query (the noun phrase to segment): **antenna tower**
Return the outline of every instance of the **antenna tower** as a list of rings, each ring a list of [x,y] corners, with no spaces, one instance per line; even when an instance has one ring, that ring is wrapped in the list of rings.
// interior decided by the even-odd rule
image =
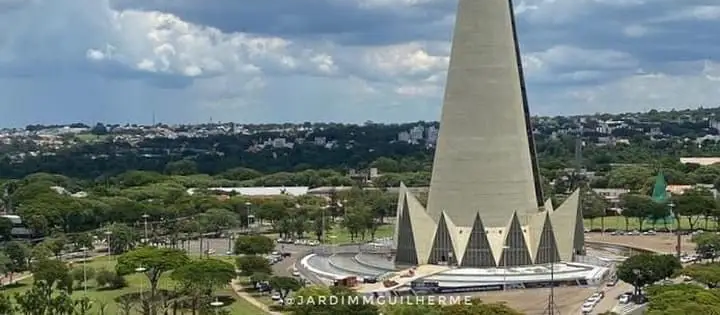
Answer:
[[[549,293],[546,307],[542,315],[560,315],[558,308],[554,300],[554,289],[555,285],[554,280],[554,266],[555,262],[550,263],[550,291]]]

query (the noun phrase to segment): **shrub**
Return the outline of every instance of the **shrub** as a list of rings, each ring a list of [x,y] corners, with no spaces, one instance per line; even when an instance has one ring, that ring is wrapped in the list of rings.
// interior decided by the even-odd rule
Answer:
[[[122,288],[127,286],[127,281],[123,276],[108,270],[104,269],[97,272],[96,276],[96,280],[97,284],[101,287],[113,289],[117,289]]]

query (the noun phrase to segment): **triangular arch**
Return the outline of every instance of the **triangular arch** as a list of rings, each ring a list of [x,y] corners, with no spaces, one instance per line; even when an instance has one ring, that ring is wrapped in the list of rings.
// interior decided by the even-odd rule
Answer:
[[[549,218],[549,214],[546,214],[544,221],[536,254],[535,264],[546,264],[550,263],[559,262],[560,258],[558,250],[554,232],[551,220]]]
[[[428,261],[429,264],[447,263],[451,265],[457,265],[457,256],[454,249],[453,243],[448,226],[445,213],[442,213],[438,224],[436,230]]]
[[[499,266],[517,266],[532,265],[532,260],[522,227],[519,221],[516,213],[513,213],[509,228],[508,228],[505,241]]]
[[[402,212],[399,218],[397,238],[397,245],[395,259],[395,265],[408,265],[413,266],[418,264],[418,260],[412,223],[409,212],[409,207],[407,199],[403,200]]]
[[[472,267],[476,268],[491,267],[496,267],[496,262],[487,235],[487,233],[481,219],[481,218],[478,212],[474,221],[467,245],[465,249],[461,265],[463,267]]]

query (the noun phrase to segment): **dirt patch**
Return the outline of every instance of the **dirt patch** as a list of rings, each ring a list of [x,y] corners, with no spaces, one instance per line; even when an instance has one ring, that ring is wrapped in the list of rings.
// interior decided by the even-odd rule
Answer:
[[[599,233],[586,233],[585,237],[587,241],[595,241],[611,243],[641,248],[645,248],[659,252],[671,254],[676,253],[676,249],[677,239],[676,235],[667,233],[660,233],[657,235],[649,236],[637,235],[639,236],[616,235],[611,235],[608,233],[603,234]],[[681,244],[681,252],[692,253],[695,249],[695,244],[690,241],[691,236],[683,234]]]

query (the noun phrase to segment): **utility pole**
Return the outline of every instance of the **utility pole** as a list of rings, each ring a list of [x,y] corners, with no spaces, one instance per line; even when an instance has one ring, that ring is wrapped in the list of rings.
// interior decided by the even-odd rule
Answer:
[[[573,179],[571,184],[573,188],[572,190],[576,189],[580,187],[582,182],[580,179],[582,168],[582,140],[580,136],[578,136],[575,141],[574,164]]]
[[[149,243],[148,234],[148,221],[149,215],[147,214],[143,214],[142,217],[144,220],[144,241],[143,243],[147,244]]]
[[[550,263],[550,290],[547,302],[547,305],[544,312],[543,311],[543,315],[560,315],[560,313],[556,304],[554,301],[554,289],[555,285],[554,280],[554,266],[555,262]]]

